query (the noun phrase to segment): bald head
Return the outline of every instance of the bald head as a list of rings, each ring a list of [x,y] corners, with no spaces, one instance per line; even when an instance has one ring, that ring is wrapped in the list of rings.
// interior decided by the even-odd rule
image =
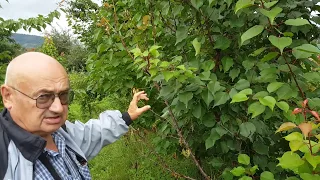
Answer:
[[[42,53],[36,52],[27,52],[13,59],[9,64],[7,68],[5,84],[1,86],[1,93],[4,106],[8,109],[13,120],[21,127],[29,132],[44,136],[48,136],[59,128],[66,121],[68,110],[68,103],[65,99],[69,97],[70,86],[67,73],[62,65],[58,61],[51,57]]]
[[[45,54],[38,52],[27,52],[13,59],[9,64],[7,68],[5,82],[6,86],[7,85],[15,86],[18,85],[26,80],[32,80],[37,78],[40,76],[47,76],[47,75],[51,76],[55,74],[63,75],[67,76],[67,74],[64,68],[58,61],[51,57]]]

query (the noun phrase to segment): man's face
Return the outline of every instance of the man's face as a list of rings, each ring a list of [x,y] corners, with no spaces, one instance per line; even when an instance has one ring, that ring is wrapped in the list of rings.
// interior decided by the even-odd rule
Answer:
[[[69,89],[69,83],[68,78],[65,73],[55,72],[57,73],[45,73],[48,75],[39,75],[36,77],[26,78],[26,80],[21,82],[17,85],[16,90],[12,89],[12,108],[10,109],[10,113],[15,122],[20,126],[26,130],[30,132],[35,134],[42,135],[50,134],[60,128],[65,122],[67,118],[68,110],[68,105],[62,105],[59,97],[55,97],[53,103],[46,108],[41,109],[41,104],[44,97],[48,97],[48,95],[53,94],[57,95],[62,93],[66,93]],[[42,99],[38,99],[38,105],[35,99],[39,97]],[[32,99],[26,96],[27,95],[34,98]],[[22,92],[26,95],[23,95]],[[19,92],[17,90],[22,91]]]

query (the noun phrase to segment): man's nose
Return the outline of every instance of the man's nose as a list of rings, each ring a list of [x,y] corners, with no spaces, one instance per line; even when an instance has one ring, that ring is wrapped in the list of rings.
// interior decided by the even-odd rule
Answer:
[[[59,97],[56,96],[54,99],[54,100],[49,109],[49,110],[53,112],[60,113],[63,111],[63,105],[62,105],[60,100]]]

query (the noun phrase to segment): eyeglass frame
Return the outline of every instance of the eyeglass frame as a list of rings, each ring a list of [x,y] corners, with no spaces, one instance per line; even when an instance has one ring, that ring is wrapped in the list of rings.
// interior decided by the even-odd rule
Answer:
[[[50,107],[54,101],[55,98],[58,97],[61,104],[62,105],[69,105],[71,101],[72,102],[74,95],[74,93],[72,89],[71,88],[61,92],[57,94],[55,93],[44,93],[47,94],[54,95],[54,98],[51,98],[52,102],[48,107],[46,107],[40,108],[38,105],[38,100],[43,94],[40,95],[36,98],[34,98],[24,93],[16,88],[12,86],[7,86],[22,94],[31,99],[36,101],[36,107],[40,109],[46,109]],[[60,98],[60,94],[67,92],[68,94],[68,100],[66,104],[62,103],[61,99]],[[71,92],[71,97],[73,98],[70,98],[70,94]]]

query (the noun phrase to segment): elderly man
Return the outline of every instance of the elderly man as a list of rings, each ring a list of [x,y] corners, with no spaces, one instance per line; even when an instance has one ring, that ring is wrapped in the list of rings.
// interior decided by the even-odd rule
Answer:
[[[71,95],[70,90],[70,86],[67,74],[64,68],[55,59],[41,53],[34,52],[30,52],[21,55],[12,60],[7,68],[5,84],[1,86],[1,93],[5,107],[0,116],[0,179],[13,180],[22,180],[41,179],[45,180],[56,179],[91,179],[89,170],[87,164],[87,160],[95,157],[104,146],[109,144],[120,138],[125,133],[126,133],[131,122],[144,112],[148,110],[151,106],[145,106],[139,109],[137,104],[140,99],[148,100],[147,95],[143,92],[139,92],[134,95],[127,112],[121,113],[118,111],[106,111],[101,113],[98,120],[91,119],[85,124],[77,121],[73,123],[66,121],[67,117],[69,99]]]

